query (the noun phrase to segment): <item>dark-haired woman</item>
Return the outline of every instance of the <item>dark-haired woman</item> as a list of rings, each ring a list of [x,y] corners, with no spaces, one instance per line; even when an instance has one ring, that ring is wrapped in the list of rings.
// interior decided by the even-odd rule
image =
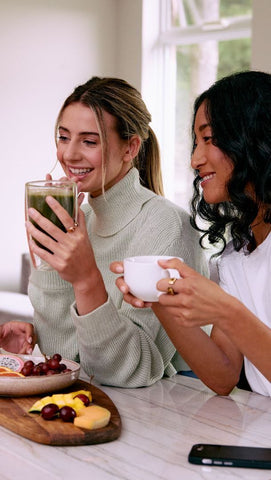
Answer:
[[[31,222],[27,224],[28,233],[51,251],[53,255],[31,242],[30,249],[53,267],[53,271],[40,271],[32,269],[29,285],[29,296],[34,308],[34,322],[40,348],[47,355],[58,352],[64,357],[79,361],[85,372],[104,384],[126,387],[140,387],[150,385],[165,375],[171,376],[176,372],[174,360],[175,348],[151,309],[136,311],[124,302],[121,294],[115,287],[114,276],[109,269],[110,263],[117,258],[150,254],[178,256],[199,271],[206,273],[206,266],[187,213],[164,198],[160,170],[160,159],[158,142],[150,125],[151,117],[138,91],[122,79],[94,77],[83,85],[78,86],[66,100],[61,108],[56,124],[57,157],[67,177],[76,181],[81,191],[88,193],[88,203],[83,205],[79,213],[78,227],[74,227],[72,219],[53,198],[48,197],[48,203],[70,233],[63,232],[33,209],[29,214],[51,237],[37,230]]]
[[[217,265],[220,285],[203,277],[185,264],[176,259],[160,264],[164,267],[177,268],[183,278],[175,281],[174,288],[175,295],[164,294],[159,297],[159,303],[155,303],[152,308],[180,353],[194,371],[209,387],[219,394],[228,394],[239,381],[243,365],[250,389],[264,395],[271,396],[271,234],[271,74],[251,71],[231,75],[217,82],[197,98],[194,106],[192,166],[196,173],[194,184],[195,190],[192,205],[194,227],[203,233],[201,244],[206,236],[211,244],[223,243]],[[141,303],[129,294],[123,279],[119,278],[116,283],[124,293],[125,300],[138,307]],[[207,336],[199,327],[213,324],[211,336]],[[157,284],[160,290],[167,292],[168,280],[162,280]],[[121,271],[121,264],[114,264],[111,268],[116,273]],[[206,222],[198,226],[198,217]]]

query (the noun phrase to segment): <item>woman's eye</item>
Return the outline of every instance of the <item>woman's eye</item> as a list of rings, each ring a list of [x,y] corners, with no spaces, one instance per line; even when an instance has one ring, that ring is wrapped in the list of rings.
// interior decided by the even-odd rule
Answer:
[[[68,137],[63,135],[59,135],[57,138],[58,141],[60,141],[64,142],[68,140]]]
[[[205,142],[212,141],[212,136],[204,136],[203,139]]]
[[[92,146],[97,144],[97,142],[95,141],[88,140],[84,140],[84,142],[87,146],[88,145]]]

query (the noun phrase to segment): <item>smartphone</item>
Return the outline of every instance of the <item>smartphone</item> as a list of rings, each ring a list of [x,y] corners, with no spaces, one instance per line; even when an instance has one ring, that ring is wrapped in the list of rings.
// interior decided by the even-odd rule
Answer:
[[[190,463],[211,466],[219,466],[266,469],[271,469],[271,448],[223,445],[207,444],[195,444],[192,448],[189,454],[188,459]]]

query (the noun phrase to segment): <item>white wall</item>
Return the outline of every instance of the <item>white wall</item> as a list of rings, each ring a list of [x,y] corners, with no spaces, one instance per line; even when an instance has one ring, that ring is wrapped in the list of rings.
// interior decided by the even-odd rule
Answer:
[[[0,0],[0,103],[1,107],[0,126],[1,184],[0,192],[1,214],[0,247],[0,290],[18,291],[19,283],[21,252],[27,251],[24,223],[24,185],[27,180],[42,178],[55,164],[55,149],[53,135],[55,118],[63,101],[76,85],[95,75],[107,75],[123,77],[143,92],[143,97],[152,114],[155,126],[159,125],[155,104],[151,103],[150,85],[157,80],[155,61],[151,66],[151,59],[146,52],[154,52],[156,34],[152,9],[160,0]],[[270,19],[271,15],[271,0],[253,0],[254,13],[252,47],[252,68],[271,71],[271,58],[269,54],[271,39]],[[142,55],[142,35],[147,45],[147,51]],[[142,76],[142,63],[148,66],[147,74]],[[54,177],[61,173],[57,168]]]
[[[18,291],[19,285],[21,253],[28,250],[24,225],[24,183],[32,179],[42,179],[55,163],[54,123],[61,104],[74,87],[94,75],[122,76],[139,88],[141,75],[140,66],[140,42],[137,41],[138,27],[141,23],[141,0],[0,0],[0,100],[1,110],[0,125],[1,179],[0,200],[1,206],[0,269],[0,290]],[[53,175],[57,177],[61,170],[57,168]]]
[[[271,35],[271,26],[270,22],[271,16],[271,0],[252,0],[253,11],[252,32],[253,30],[252,39],[252,61],[251,65],[252,69],[265,71],[271,73],[271,57],[270,53]]]

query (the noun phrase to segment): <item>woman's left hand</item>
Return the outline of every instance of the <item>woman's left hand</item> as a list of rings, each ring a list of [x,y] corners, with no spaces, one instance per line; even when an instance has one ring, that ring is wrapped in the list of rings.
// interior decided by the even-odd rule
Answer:
[[[31,354],[36,342],[36,338],[33,325],[29,323],[20,321],[10,321],[0,325],[0,347],[7,351],[15,353],[26,354]]]
[[[165,268],[173,268],[179,271],[181,278],[169,283],[169,279],[163,279],[158,282],[157,286],[164,294],[160,295],[158,303],[156,305],[167,308],[170,317],[178,321],[181,326],[190,327],[202,326],[210,324],[218,324],[228,312],[227,308],[230,296],[225,292],[214,282],[203,276],[178,259],[163,261],[159,261],[160,265]],[[169,288],[173,288],[174,294],[169,293]],[[155,312],[155,303],[153,306]]]

